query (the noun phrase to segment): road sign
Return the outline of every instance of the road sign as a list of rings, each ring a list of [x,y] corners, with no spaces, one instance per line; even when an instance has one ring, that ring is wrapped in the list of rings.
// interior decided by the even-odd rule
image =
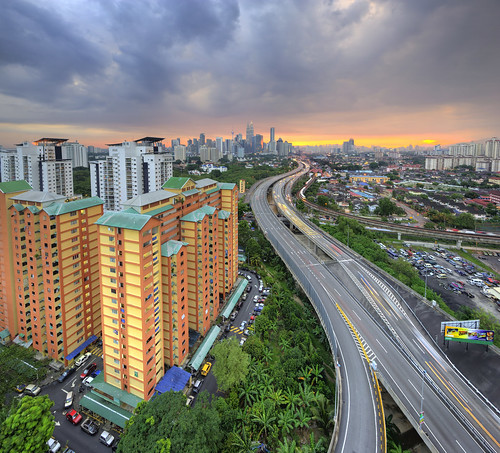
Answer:
[[[419,418],[419,423],[420,425],[424,424],[424,411],[422,411],[421,413],[420,411]]]

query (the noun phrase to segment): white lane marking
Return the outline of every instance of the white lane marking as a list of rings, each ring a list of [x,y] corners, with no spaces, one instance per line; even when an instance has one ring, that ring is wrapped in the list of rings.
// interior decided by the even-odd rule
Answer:
[[[361,319],[357,313],[353,310],[352,311],[361,322]]]
[[[447,379],[448,384],[455,390],[466,403],[468,403],[468,401],[462,394],[453,384],[453,383],[448,380]]]
[[[458,441],[457,439],[456,442],[458,445],[462,450],[463,451],[465,452],[463,453],[467,453],[466,451]]]
[[[408,381],[415,390],[416,391],[418,396],[421,398],[422,398],[422,395],[421,394],[415,386],[410,380],[408,377]]]
[[[423,354],[425,355],[425,352],[424,351],[418,344],[415,340],[416,339],[412,339],[412,340],[417,347],[422,353]]]
[[[387,355],[387,351],[384,347],[379,341],[377,338],[376,341],[385,352]]]

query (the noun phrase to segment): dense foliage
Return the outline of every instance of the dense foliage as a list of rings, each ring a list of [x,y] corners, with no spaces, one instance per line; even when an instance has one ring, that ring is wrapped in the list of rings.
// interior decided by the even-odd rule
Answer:
[[[208,399],[205,393],[202,393],[193,407],[186,406],[186,397],[180,392],[170,392],[156,396],[152,401],[139,403],[134,415],[127,423],[125,431],[118,446],[117,453],[131,452],[138,453],[163,452],[188,452],[211,453],[219,451],[223,434],[220,428],[220,419],[218,413]]]
[[[0,451],[14,453],[36,453],[48,450],[46,444],[54,430],[54,417],[50,410],[53,405],[53,403],[46,394],[45,396],[33,397],[25,396],[22,400],[14,402],[8,416],[3,422],[0,428]]]
[[[83,195],[85,197],[91,197],[91,190],[90,169],[86,167],[77,167],[73,169],[73,179],[74,193]]]

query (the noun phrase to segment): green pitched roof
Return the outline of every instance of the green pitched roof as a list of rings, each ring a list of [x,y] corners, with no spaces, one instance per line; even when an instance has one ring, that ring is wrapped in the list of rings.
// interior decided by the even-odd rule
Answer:
[[[89,197],[91,198],[86,198],[69,202],[59,203],[55,203],[49,206],[44,208],[45,212],[50,215],[60,215],[84,209],[95,206],[102,205],[105,203],[98,197]]]
[[[172,188],[173,189],[180,189],[186,185],[186,183],[192,178],[186,177],[171,177],[166,181],[162,187],[164,189]]]
[[[184,191],[183,190],[182,195],[187,196],[193,195],[198,193],[201,192],[197,189],[190,189],[192,190]]]
[[[107,212],[95,222],[95,224],[128,229],[140,231],[152,217],[149,215],[136,213],[136,214],[120,212]]]
[[[198,209],[205,213],[209,215],[213,215],[216,209],[217,208],[207,205],[205,205]]]
[[[164,212],[172,209],[175,207],[172,205],[167,205],[163,206],[147,212],[146,214],[152,216],[163,213]]]
[[[19,203],[14,203],[12,206],[17,210],[21,212],[22,211],[25,209],[24,205],[23,205]]]
[[[189,245],[188,243],[174,240],[170,240],[161,246],[161,255],[167,257],[177,254],[183,245]]]
[[[218,183],[219,188],[225,190],[232,190],[237,185],[234,183]]]
[[[25,207],[33,213],[36,214],[40,212],[40,209],[38,207],[31,205],[27,205],[29,206]]]
[[[12,181],[4,182],[0,183],[0,192],[4,193],[5,194],[17,192],[27,190],[32,190],[32,188],[26,181],[22,180],[17,180],[19,181]]]
[[[230,212],[224,210],[220,210],[218,214],[218,218],[221,219],[226,219],[230,218],[231,214]]]
[[[217,186],[216,188],[211,189],[205,192],[207,194],[211,194],[220,190]]]

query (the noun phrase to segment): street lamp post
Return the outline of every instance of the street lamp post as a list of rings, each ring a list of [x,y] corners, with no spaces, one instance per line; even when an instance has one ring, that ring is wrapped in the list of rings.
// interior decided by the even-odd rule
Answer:
[[[29,367],[35,370],[37,377],[37,381],[39,380],[38,375],[38,369],[30,364],[26,362],[23,360],[19,359],[20,361]]]
[[[422,370],[422,380],[421,399],[420,409],[419,420],[419,427],[421,431],[423,429],[424,419],[423,403],[424,399],[424,387],[426,372],[425,370]]]
[[[349,249],[349,225],[347,225],[347,245]]]
[[[428,272],[426,269],[425,275],[425,279],[424,294],[424,298],[427,299],[426,295],[427,291],[427,280]]]

